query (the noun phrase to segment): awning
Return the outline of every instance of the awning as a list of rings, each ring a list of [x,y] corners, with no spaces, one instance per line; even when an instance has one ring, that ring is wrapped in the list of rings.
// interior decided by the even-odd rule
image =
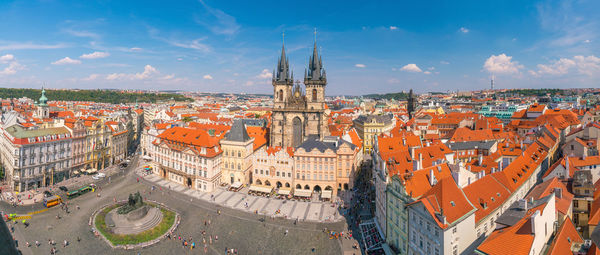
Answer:
[[[79,174],[79,171],[75,170],[74,172],[73,170],[73,174]]]
[[[241,187],[242,185],[242,183],[240,182],[234,182],[231,186],[231,187],[236,189]]]
[[[289,188],[279,188],[278,193],[280,195],[286,195],[286,196],[290,194],[291,193],[291,189]]]
[[[249,189],[250,191],[266,193],[270,193],[271,192],[273,188],[269,186],[257,185],[251,185]]]
[[[145,155],[144,154],[143,159],[148,160],[152,160],[152,157],[148,156],[149,155]]]
[[[298,189],[294,191],[294,196],[303,197],[311,197],[312,195],[312,191],[310,190],[302,190]]]
[[[93,168],[91,169],[86,170],[86,171],[88,174],[92,174],[97,172],[97,169]]]
[[[328,190],[323,190],[321,194],[321,198],[327,199],[331,199],[332,195],[332,191]]]

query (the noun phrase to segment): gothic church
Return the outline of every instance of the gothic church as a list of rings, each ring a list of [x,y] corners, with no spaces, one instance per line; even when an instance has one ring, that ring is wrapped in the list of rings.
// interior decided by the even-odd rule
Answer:
[[[325,115],[325,88],[327,84],[326,73],[317,50],[317,45],[315,40],[313,52],[309,59],[309,65],[304,74],[304,89],[301,88],[300,81],[294,82],[293,72],[289,68],[289,61],[285,53],[285,45],[282,46],[281,55],[276,68],[273,73],[272,83],[274,91],[274,103],[272,111],[272,122],[270,138],[271,146],[292,147],[296,148],[305,140],[310,136],[315,136],[320,139],[329,134],[327,127],[327,119]]]

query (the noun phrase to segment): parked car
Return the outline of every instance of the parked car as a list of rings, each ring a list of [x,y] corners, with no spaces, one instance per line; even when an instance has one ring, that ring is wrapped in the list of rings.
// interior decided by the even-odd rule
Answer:
[[[43,192],[44,196],[47,197],[51,197],[52,195],[52,193],[46,190],[46,191]]]
[[[69,191],[68,190],[67,187],[63,186],[60,186],[59,189],[65,192]]]
[[[92,176],[92,179],[96,180],[100,180],[98,179],[103,178],[107,175],[103,173],[99,173],[97,174]]]

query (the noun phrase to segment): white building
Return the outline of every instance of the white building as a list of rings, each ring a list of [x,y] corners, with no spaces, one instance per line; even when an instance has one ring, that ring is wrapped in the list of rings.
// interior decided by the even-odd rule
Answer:
[[[180,184],[186,187],[195,189],[206,192],[211,192],[220,184],[221,174],[221,157],[222,151],[219,145],[219,139],[203,130],[178,127],[172,127],[161,133],[152,144],[151,151],[154,162],[160,166],[154,169],[154,173],[161,177]]]
[[[17,124],[2,129],[2,135],[0,139],[0,149],[2,164],[5,168],[7,176],[12,190],[21,192],[27,190],[49,186],[61,181],[69,177],[69,171],[71,167],[72,141],[70,131],[64,127],[36,128],[28,129],[21,125]]]

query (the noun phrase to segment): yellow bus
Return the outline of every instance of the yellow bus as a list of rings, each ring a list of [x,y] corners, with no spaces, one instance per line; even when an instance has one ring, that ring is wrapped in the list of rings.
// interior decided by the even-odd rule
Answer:
[[[62,200],[60,196],[56,195],[46,198],[44,198],[44,206],[46,206],[48,208],[59,204],[62,203]]]

